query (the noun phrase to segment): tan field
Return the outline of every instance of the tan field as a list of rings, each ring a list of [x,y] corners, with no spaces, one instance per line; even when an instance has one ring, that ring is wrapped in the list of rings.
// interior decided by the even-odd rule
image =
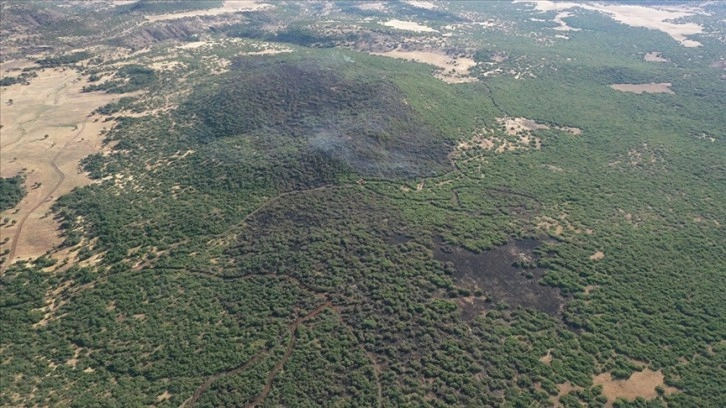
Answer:
[[[602,251],[597,251],[588,258],[591,260],[599,260],[604,259],[605,255]]]
[[[148,21],[158,21],[171,20],[190,17],[201,16],[213,16],[230,13],[245,11],[255,11],[273,7],[272,5],[252,0],[226,0],[222,7],[203,10],[197,10],[186,12],[164,14],[145,16]]]
[[[603,386],[602,394],[608,398],[607,407],[612,407],[614,402],[618,398],[623,398],[629,400],[635,400],[638,396],[649,400],[657,397],[656,387],[660,386],[664,389],[666,394],[671,394],[678,391],[675,387],[664,386],[664,374],[660,371],[654,371],[647,368],[642,371],[633,373],[627,380],[614,380],[610,373],[603,373],[593,378],[593,384]]]
[[[410,21],[405,21],[394,19],[392,19],[381,24],[398,29],[419,32],[437,32],[439,31],[430,27],[422,25],[418,23]]]
[[[410,60],[435,66],[442,70],[434,76],[443,81],[449,83],[461,83],[478,81],[478,79],[470,76],[470,69],[474,67],[476,63],[473,59],[465,57],[454,58],[443,53],[432,51],[423,51],[394,50],[385,52],[373,52],[370,54],[400,59]]]
[[[561,397],[565,396],[571,392],[575,392],[583,390],[583,388],[572,384],[568,381],[557,385],[558,391],[559,391],[557,396],[551,396],[549,399],[553,407],[560,407],[562,406],[559,401]]]
[[[669,88],[673,85],[670,83],[650,83],[648,84],[614,84],[610,85],[610,87],[621,92],[626,92],[638,94],[647,93],[659,93],[676,94]]]
[[[58,197],[69,192],[75,187],[86,185],[92,181],[79,170],[79,160],[91,154],[103,151],[101,130],[112,127],[112,122],[103,122],[102,118],[89,116],[96,109],[119,97],[100,93],[81,93],[81,88],[88,83],[73,70],[57,68],[39,71],[37,78],[31,79],[30,85],[15,85],[0,89],[2,109],[0,136],[0,176],[11,177],[21,173],[26,175],[25,185],[27,194],[17,207],[3,212],[0,216],[16,221],[15,225],[8,225],[0,230],[3,238],[9,237],[11,250],[6,263],[2,265],[3,270],[14,261],[36,257],[45,253],[61,242],[57,224],[49,213],[52,205]],[[2,72],[6,69],[3,63]]]
[[[356,7],[362,10],[364,10],[385,11],[386,7],[384,3],[382,2],[360,2],[360,3],[356,5]]]
[[[580,31],[580,29],[571,27],[562,19],[569,17],[572,17],[573,15],[571,12],[564,11],[557,14],[553,21],[559,24],[559,26],[554,28],[554,30],[559,31]]]
[[[410,0],[405,2],[415,7],[431,10],[437,9],[437,5],[432,2],[428,1],[422,1]]]
[[[685,47],[697,47],[701,46],[700,42],[686,38],[690,35],[702,33],[704,28],[699,24],[687,22],[681,23],[673,22],[681,18],[695,15],[704,12],[696,7],[684,6],[653,6],[610,4],[606,2],[594,3],[586,3],[543,1],[518,0],[514,2],[533,3],[536,10],[543,12],[550,11],[563,11],[578,8],[599,12],[608,16],[614,20],[633,27],[639,27],[661,31],[669,35]]]
[[[541,129],[550,129],[547,125],[538,123],[533,120],[521,117],[515,118],[510,118],[497,118],[498,123],[504,126],[504,129],[507,134],[512,136],[530,132],[531,131]]]
[[[659,52],[649,52],[644,55],[644,60],[648,62],[667,62],[670,61],[666,58],[662,57],[661,53]]]

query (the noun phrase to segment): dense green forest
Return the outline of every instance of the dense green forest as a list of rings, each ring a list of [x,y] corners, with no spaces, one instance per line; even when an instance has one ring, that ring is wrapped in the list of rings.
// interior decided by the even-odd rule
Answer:
[[[23,183],[24,183],[24,177],[20,175],[9,178],[0,178],[0,211],[2,211],[15,207],[25,195],[26,193]]]
[[[714,37],[698,36],[703,48],[685,48],[662,32],[620,25],[605,15],[582,10],[566,21],[583,30],[567,32],[567,41],[554,37],[549,21],[530,20],[531,6],[503,2],[451,2],[446,9],[430,10],[398,1],[384,11],[358,8],[357,2],[341,2],[332,12],[317,4],[276,4],[274,8],[243,13],[239,20],[204,33],[207,46],[168,41],[120,57],[93,58],[78,74],[97,79],[83,91],[119,94],[123,97],[96,110],[114,124],[104,133],[112,153],[89,155],[80,165],[95,182],[59,198],[52,212],[62,229],[65,260],[52,253],[31,262],[17,262],[0,277],[0,406],[726,407],[726,124],[721,111],[726,106],[722,69],[712,66],[723,47]],[[433,66],[368,54],[350,43],[363,38],[398,44],[434,41],[440,33],[396,30],[363,18],[398,18],[423,22],[443,32],[448,24],[463,24],[450,36],[448,53],[478,62],[470,74],[478,80],[450,85],[432,75]],[[643,374],[661,378],[637,399],[614,395],[608,386]],[[670,83],[674,94],[622,93],[608,86],[615,83]],[[190,2],[141,2],[125,7],[137,14],[191,9]],[[506,119],[527,118],[537,124],[521,134]],[[643,61],[643,54],[657,50],[669,59],[667,63]],[[503,23],[488,29],[468,23],[484,16]],[[3,210],[12,184],[21,179],[2,179]],[[73,65],[66,54],[45,59]],[[101,12],[118,22],[120,9]],[[555,18],[555,12],[531,14],[531,18]],[[487,74],[494,57],[501,71]],[[549,35],[545,47],[533,30]],[[285,51],[255,55],[261,48]]]

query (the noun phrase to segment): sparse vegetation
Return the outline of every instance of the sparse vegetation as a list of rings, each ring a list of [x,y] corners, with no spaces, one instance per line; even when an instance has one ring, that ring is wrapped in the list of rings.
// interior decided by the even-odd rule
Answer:
[[[4,211],[16,206],[25,195],[26,193],[24,186],[25,177],[19,175],[11,178],[0,178],[0,211]]]
[[[142,51],[103,55],[86,73],[97,80],[85,89],[121,93],[144,90],[96,109],[95,115],[116,116],[104,133],[114,150],[87,156],[81,166],[96,182],[62,196],[52,208],[66,242],[39,259],[12,264],[0,278],[1,406],[82,406],[103,403],[120,406],[511,406],[726,406],[724,292],[725,154],[721,71],[710,67],[719,46],[704,34],[702,48],[686,48],[663,33],[626,26],[592,10],[580,10],[566,21],[583,31],[553,31],[554,12],[536,13],[518,2],[452,2],[446,10],[425,2],[384,4],[376,10],[361,10],[358,3],[348,1],[328,10],[321,4],[291,3],[247,13],[243,22],[209,18],[210,29],[195,43],[161,43]],[[431,65],[369,55],[397,47],[420,48],[479,62],[469,73],[479,81],[452,85],[437,78]],[[140,15],[193,9],[181,3],[142,2],[98,12],[119,24]],[[671,83],[674,94],[629,94],[610,89],[613,83]],[[418,34],[383,26],[391,14],[438,30]],[[258,40],[284,42],[289,54],[251,55],[274,46]],[[655,48],[672,62],[655,64],[642,59]],[[151,62],[178,62],[174,70],[151,68]]]

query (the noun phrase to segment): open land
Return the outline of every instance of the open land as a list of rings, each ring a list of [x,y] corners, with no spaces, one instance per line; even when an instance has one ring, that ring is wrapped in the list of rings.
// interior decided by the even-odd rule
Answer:
[[[0,219],[0,405],[5,406],[238,406],[443,406],[723,406],[724,307],[724,149],[722,4],[709,2],[684,6],[604,2],[409,2],[6,2],[1,5],[0,168],[3,210]]]

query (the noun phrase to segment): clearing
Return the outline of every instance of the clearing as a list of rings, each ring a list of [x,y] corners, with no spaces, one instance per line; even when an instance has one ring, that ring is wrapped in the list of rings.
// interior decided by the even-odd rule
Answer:
[[[566,11],[564,11],[557,14],[553,21],[558,24],[558,27],[555,27],[554,30],[559,31],[580,31],[580,29],[571,27],[562,19],[574,16],[574,14]]]
[[[152,22],[178,19],[199,16],[214,16],[229,13],[253,11],[257,11],[272,7],[272,5],[252,0],[226,0],[222,7],[203,10],[197,10],[185,12],[153,15],[144,16],[147,20]]]
[[[629,400],[635,400],[638,396],[647,399],[652,399],[658,396],[657,387],[663,388],[666,394],[671,394],[679,391],[675,388],[664,385],[664,376],[661,370],[654,371],[647,368],[640,372],[635,372],[626,380],[614,380],[610,373],[604,373],[594,377],[592,382],[596,385],[602,385],[603,389],[602,394],[608,398],[607,407],[612,407],[614,402],[617,398],[621,398]]]
[[[558,391],[558,396],[551,396],[549,399],[553,407],[561,407],[560,398],[572,392],[576,392],[584,390],[583,388],[572,384],[568,381],[557,385]]]
[[[670,60],[661,56],[663,55],[659,52],[649,52],[645,54],[643,59],[648,62],[667,62]]]
[[[543,268],[514,267],[514,263],[532,266],[536,259],[533,252],[540,242],[534,239],[526,239],[511,242],[507,244],[482,253],[473,253],[462,248],[446,246],[440,239],[435,241],[434,254],[435,260],[453,265],[453,275],[458,287],[465,288],[474,294],[478,289],[485,295],[480,297],[465,297],[460,304],[464,319],[471,319],[490,307],[492,303],[504,302],[512,306],[519,306],[536,309],[554,316],[559,313],[564,300],[560,295],[559,289],[540,285],[539,281],[545,272]]]
[[[15,85],[3,88],[0,93],[2,102],[2,128],[0,132],[0,159],[3,163],[0,173],[1,177],[11,177],[21,173],[26,174],[25,187],[28,193],[15,209],[5,211],[2,215],[18,222],[13,226],[4,227],[1,234],[11,238],[11,251],[3,269],[15,260],[40,256],[61,242],[57,223],[47,215],[56,198],[69,192],[76,187],[90,184],[91,180],[78,169],[79,161],[88,155],[103,151],[101,130],[114,125],[89,116],[92,111],[120,97],[101,93],[82,93],[81,88],[88,83],[73,70],[57,68],[38,71],[38,77],[32,78],[29,85]]]
[[[673,85],[670,83],[650,83],[648,84],[614,84],[610,85],[611,88],[621,92],[626,92],[638,94],[647,93],[657,93],[676,94],[669,88]]]
[[[361,2],[356,5],[356,7],[361,10],[381,11],[385,11],[386,7],[384,3],[382,2]]]
[[[591,260],[599,260],[604,259],[605,255],[602,251],[596,251],[596,252],[588,258]]]
[[[399,59],[410,60],[435,66],[441,70],[435,74],[436,78],[448,83],[460,83],[475,82],[479,79],[470,76],[470,69],[477,64],[472,58],[466,57],[453,57],[440,52],[430,51],[405,50],[397,49],[392,51],[380,52],[371,52],[372,55],[382,56]]]
[[[437,32],[439,31],[430,27],[422,25],[418,23],[410,21],[404,21],[396,19],[392,19],[380,24],[402,30],[405,30],[417,32]]]
[[[582,3],[566,2],[519,0],[514,2],[533,3],[536,10],[541,12],[554,11],[563,11],[575,8],[580,8],[599,12],[608,16],[618,22],[630,26],[658,30],[669,35],[685,47],[700,47],[702,43],[686,38],[690,35],[703,33],[703,26],[690,22],[676,23],[674,21],[705,12],[701,8],[686,6],[653,6],[631,5],[600,3]]]

